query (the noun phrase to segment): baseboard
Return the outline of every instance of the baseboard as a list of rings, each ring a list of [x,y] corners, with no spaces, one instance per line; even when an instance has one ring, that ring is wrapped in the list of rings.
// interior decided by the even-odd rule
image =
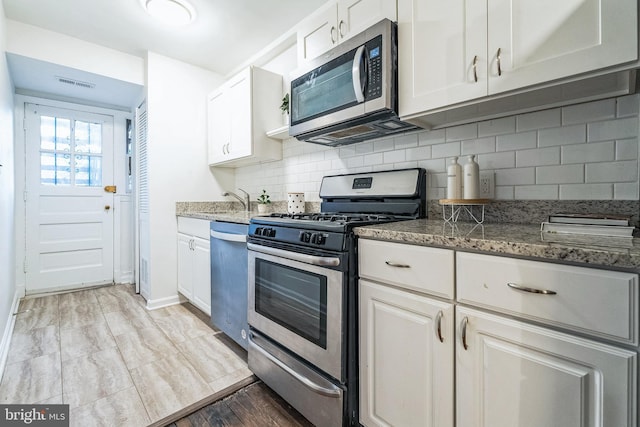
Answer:
[[[180,298],[176,293],[176,295],[169,297],[157,299],[147,299],[146,309],[150,310],[154,310],[162,308],[169,306],[176,305],[181,303]]]
[[[2,380],[7,360],[15,323],[15,317],[14,313],[17,313],[20,299],[24,296],[24,287],[22,286],[16,288],[10,312],[8,314],[8,320],[0,344],[0,381]]]

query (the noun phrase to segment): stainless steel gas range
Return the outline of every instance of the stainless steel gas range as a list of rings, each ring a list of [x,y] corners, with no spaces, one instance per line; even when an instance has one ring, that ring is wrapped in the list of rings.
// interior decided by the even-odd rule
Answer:
[[[378,223],[426,217],[426,174],[424,169],[399,170],[323,177],[320,192],[322,213],[293,215],[281,214],[253,218],[250,223],[248,240],[249,258],[249,286],[248,319],[250,326],[248,360],[250,369],[268,385],[317,426],[357,425],[358,416],[357,281],[357,247],[353,227]]]

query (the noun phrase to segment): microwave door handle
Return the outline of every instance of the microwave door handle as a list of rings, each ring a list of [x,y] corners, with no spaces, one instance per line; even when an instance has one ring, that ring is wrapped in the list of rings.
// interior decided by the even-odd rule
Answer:
[[[364,54],[365,48],[364,44],[356,50],[353,61],[352,68],[352,77],[353,87],[356,97],[357,102],[360,103],[364,102],[365,99],[364,94],[364,86],[360,79],[362,59]]]

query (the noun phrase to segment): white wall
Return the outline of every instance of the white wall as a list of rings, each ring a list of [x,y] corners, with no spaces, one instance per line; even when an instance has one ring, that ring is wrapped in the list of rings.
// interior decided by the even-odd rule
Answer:
[[[223,82],[222,76],[200,68],[150,52],[147,59],[148,152],[150,235],[150,287],[149,306],[154,307],[177,300],[177,275],[176,262],[177,256],[175,202],[180,201],[196,201],[225,200],[221,195],[223,189],[234,189],[234,171],[222,168],[210,170],[207,159],[207,121],[206,94]]]
[[[144,86],[145,82],[144,67],[144,60],[138,57],[58,33],[12,20],[7,20],[7,30],[10,35],[7,41],[6,51],[52,63]]]
[[[0,227],[0,294],[0,373],[3,369],[8,349],[9,334],[12,323],[12,306],[16,297],[16,286],[14,270],[15,250],[14,215],[14,199],[15,195],[14,172],[14,155],[13,90],[4,53],[6,48],[6,23],[1,3],[0,6],[0,58],[0,165]]]
[[[290,139],[283,143],[283,160],[236,169],[236,186],[249,190],[253,199],[264,188],[271,194],[273,200],[285,200],[286,192],[305,192],[306,200],[317,201],[320,182],[324,175],[416,167],[423,167],[429,172],[428,197],[432,199],[444,198],[446,186],[446,161],[453,156],[464,156],[458,161],[462,164],[468,155],[476,153],[481,170],[495,171],[497,199],[583,200],[639,200],[638,144],[639,127],[638,114],[640,95],[628,96],[557,108],[432,131],[424,131],[345,146],[341,148],[330,148]]]

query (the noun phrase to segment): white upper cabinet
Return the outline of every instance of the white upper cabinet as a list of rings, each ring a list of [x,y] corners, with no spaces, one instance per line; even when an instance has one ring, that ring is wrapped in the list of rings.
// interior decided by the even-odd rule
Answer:
[[[282,158],[281,142],[267,137],[266,131],[281,126],[282,116],[279,107],[282,95],[282,76],[256,67],[250,67],[231,79],[208,96],[208,159],[210,165],[228,166],[235,167],[263,161],[278,160]]]
[[[385,18],[396,21],[396,0],[340,0],[319,10],[301,24],[298,29],[297,36],[298,62],[301,64],[326,52],[336,45]]]
[[[633,0],[608,1],[602,0],[491,0],[479,2],[468,2],[461,0],[398,0],[399,64],[399,113],[404,117],[470,100],[558,80],[638,61],[638,45],[637,2]]]

